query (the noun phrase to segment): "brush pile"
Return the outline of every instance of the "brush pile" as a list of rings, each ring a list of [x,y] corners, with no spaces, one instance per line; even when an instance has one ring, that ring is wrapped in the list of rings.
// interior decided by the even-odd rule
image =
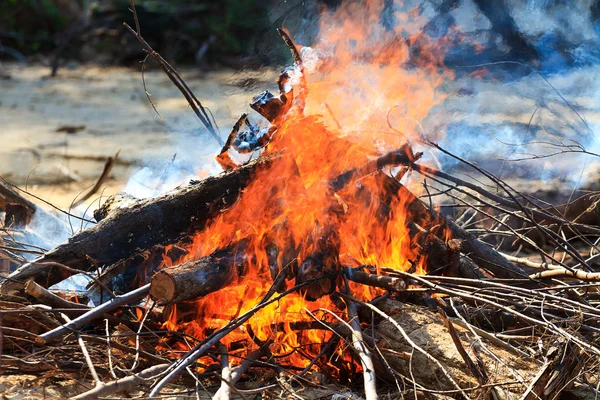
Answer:
[[[117,207],[113,198],[94,214],[99,223],[74,235],[69,241],[46,253],[27,246],[31,215],[45,212],[5,183],[0,189],[0,205],[6,216],[0,258],[7,274],[0,285],[0,367],[5,375],[24,373],[79,381],[67,394],[76,399],[132,397],[261,398],[486,398],[555,399],[563,393],[597,395],[600,318],[598,197],[590,196],[581,214],[568,219],[562,211],[514,190],[505,182],[421,136],[383,155],[371,152],[322,123],[316,115],[305,116],[307,85],[302,59],[291,38],[284,31],[280,32],[295,62],[279,76],[279,94],[260,93],[250,106],[269,123],[263,127],[253,124],[245,113],[236,123],[217,158],[225,172],[158,197]],[[413,147],[433,148],[452,157],[494,186],[494,190],[427,166]],[[171,66],[142,39],[138,26],[132,33],[179,88],[202,123],[215,138],[221,141],[207,112]],[[77,274],[84,274],[91,280],[86,291],[69,292],[54,286]],[[409,173],[425,177],[425,191],[420,197],[400,182]],[[436,197],[454,200],[445,207],[462,210],[456,219],[432,203]],[[250,152],[255,160],[240,164],[235,159]],[[25,263],[20,253],[33,253],[39,257]]]

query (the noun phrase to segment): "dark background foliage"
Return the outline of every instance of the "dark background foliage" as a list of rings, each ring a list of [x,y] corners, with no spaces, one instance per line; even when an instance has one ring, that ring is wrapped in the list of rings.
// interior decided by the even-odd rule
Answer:
[[[0,4],[0,57],[24,58],[35,54],[54,55],[58,52],[61,57],[81,60],[128,64],[139,59],[140,51],[135,39],[122,26],[123,20],[134,26],[128,0],[93,1],[89,0],[2,0]],[[144,38],[167,58],[180,62],[194,62],[201,54],[201,62],[234,64],[244,62],[264,64],[268,59],[258,51],[260,42],[272,39],[273,33],[268,20],[268,1],[254,0],[223,0],[217,1],[179,0],[137,0],[136,5]]]

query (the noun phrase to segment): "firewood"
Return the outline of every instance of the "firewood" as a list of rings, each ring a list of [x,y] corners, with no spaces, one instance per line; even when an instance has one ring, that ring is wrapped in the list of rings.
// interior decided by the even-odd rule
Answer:
[[[445,229],[440,231],[447,230],[454,239],[461,239],[461,252],[466,255],[477,265],[489,271],[496,276],[500,278],[528,278],[528,275],[519,267],[508,260],[486,243],[482,242],[474,235],[468,232],[449,219],[430,209],[405,187],[391,177],[386,177],[390,188],[395,188],[396,195],[401,198],[406,199],[409,204],[409,213],[422,219],[431,221],[435,221]]]
[[[37,205],[22,195],[11,186],[15,186],[5,181],[0,181],[0,210],[6,210],[8,203],[19,204],[27,208],[28,212],[28,217],[27,222],[35,213],[43,219],[49,232],[62,232],[66,229],[66,225],[58,218],[54,215],[37,206]]]
[[[78,329],[96,319],[102,317],[105,313],[127,304],[141,300],[148,295],[149,285],[145,285],[125,295],[116,297],[110,301],[94,308],[71,321],[47,332],[39,337],[40,344],[44,344],[61,338],[74,330]]]
[[[33,211],[26,206],[22,204],[18,203],[5,203],[5,215],[4,226],[11,227],[15,229],[22,229],[26,228],[30,221],[33,213]]]
[[[243,258],[234,256],[227,250],[220,250],[198,260],[185,263],[158,271],[151,279],[150,290],[151,297],[159,304],[170,304],[207,295],[224,287],[233,281],[242,266]]]
[[[80,271],[89,271],[96,265],[110,265],[135,253],[140,249],[147,249],[156,244],[165,244],[176,242],[182,233],[188,235],[190,231],[202,229],[208,221],[225,208],[235,202],[240,192],[249,182],[254,172],[259,168],[267,165],[282,156],[276,155],[257,160],[231,172],[208,178],[196,184],[181,188],[157,198],[140,201],[130,206],[115,211],[95,226],[76,234],[66,243],[57,247],[45,255],[23,266],[10,275],[11,279],[0,284],[0,294],[6,294],[12,291],[21,291],[25,281],[32,279],[46,288],[61,281],[74,273],[52,267],[42,266],[38,263],[58,262]]]

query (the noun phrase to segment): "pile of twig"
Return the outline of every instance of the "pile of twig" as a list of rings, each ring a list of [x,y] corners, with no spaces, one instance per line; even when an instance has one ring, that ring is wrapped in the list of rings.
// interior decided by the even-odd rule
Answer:
[[[297,254],[282,268],[272,270],[273,283],[260,301],[218,328],[196,337],[167,328],[167,308],[219,291],[238,279],[237,254],[245,243],[236,243],[197,260],[176,264],[187,252],[186,243],[192,232],[202,231],[215,217],[236,202],[257,171],[284,160],[286,152],[266,155],[244,165],[237,165],[228,154],[232,148],[244,153],[266,147],[284,119],[303,113],[306,87],[301,58],[289,35],[281,32],[302,78],[295,97],[290,88],[288,70],[279,77],[280,94],[262,93],[251,106],[272,123],[265,132],[248,124],[244,114],[235,125],[218,158],[226,172],[159,197],[97,214],[99,223],[51,250],[26,246],[31,214],[44,211],[7,186],[0,186],[0,197],[7,227],[0,254],[8,267],[21,266],[0,283],[0,368],[9,373],[77,372],[82,380],[77,399],[105,398],[119,394],[210,396],[217,399],[270,397],[325,398],[346,387],[350,398],[421,396],[426,397],[553,398],[577,384],[596,394],[596,356],[600,354],[598,339],[600,308],[600,273],[594,269],[600,238],[600,227],[564,217],[558,210],[516,191],[507,183],[423,137],[420,142],[453,157],[496,186],[496,192],[419,163],[420,153],[414,154],[409,144],[364,165],[347,171],[329,181],[328,188],[332,197],[356,180],[371,177],[386,189],[386,199],[380,199],[383,211],[398,196],[408,205],[408,228],[428,274],[420,275],[379,266],[350,267],[331,264],[323,253],[297,264]],[[304,367],[286,364],[285,357],[273,356],[271,340],[261,340],[247,327],[260,311],[296,292],[311,300],[328,295],[337,309],[304,310],[309,319],[287,324],[291,331],[320,330],[329,333],[312,356],[299,347],[293,351],[307,359]],[[142,39],[136,17],[136,31],[128,27],[186,97],[199,119],[215,138],[219,138],[208,113],[174,69]],[[426,201],[420,200],[398,181],[409,170],[426,177]],[[60,291],[52,286],[77,273],[85,273],[92,282],[86,293]],[[379,288],[381,295],[368,303],[352,296],[351,284]],[[432,202],[433,197],[450,199],[443,204],[465,211],[455,219],[439,212]],[[237,349],[221,343],[241,327],[246,328],[247,342]],[[158,270],[167,256],[176,266]],[[286,290],[285,281],[294,275],[297,283]],[[518,244],[519,256],[503,254]],[[392,175],[383,171],[397,166],[402,173]],[[23,253],[40,256],[30,262],[21,257]],[[524,258],[524,245],[536,260]],[[328,243],[322,253],[336,250]],[[506,237],[513,241],[513,247],[506,247]]]

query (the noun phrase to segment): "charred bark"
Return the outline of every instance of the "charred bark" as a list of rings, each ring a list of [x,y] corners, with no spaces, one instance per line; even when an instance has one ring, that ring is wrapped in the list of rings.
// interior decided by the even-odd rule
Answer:
[[[495,275],[497,278],[528,278],[528,275],[519,267],[508,260],[486,243],[482,242],[474,235],[466,231],[452,221],[439,214],[433,210],[429,210],[417,197],[401,184],[392,178],[382,173],[383,178],[386,182],[388,191],[405,200],[408,204],[408,210],[410,218],[419,225],[425,227],[430,226],[433,220],[443,228],[438,230],[438,237],[449,231],[451,238],[460,240],[460,251],[471,259],[474,263]]]
[[[166,244],[177,242],[181,235],[200,229],[222,210],[235,202],[240,192],[250,181],[253,174],[257,169],[268,165],[280,156],[277,155],[260,159],[231,172],[208,178],[198,183],[179,189],[155,199],[142,200],[128,207],[120,209],[111,214],[95,226],[77,234],[66,243],[57,247],[45,255],[23,266],[10,275],[10,279],[0,284],[0,294],[5,294],[13,290],[21,291],[25,280],[32,279],[46,288],[61,281],[74,273],[55,267],[49,267],[42,263],[55,262],[60,263],[81,271],[89,271],[97,265],[109,265],[128,257],[142,249],[147,249],[157,244]]]

